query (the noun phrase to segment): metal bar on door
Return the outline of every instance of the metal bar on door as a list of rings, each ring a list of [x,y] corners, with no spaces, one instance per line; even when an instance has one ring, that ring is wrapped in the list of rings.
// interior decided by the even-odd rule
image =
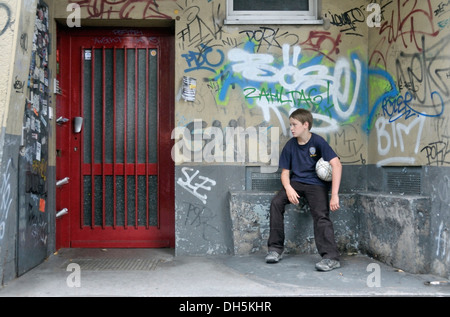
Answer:
[[[80,198],[80,229],[82,229],[84,224],[84,175],[83,171],[84,157],[84,133],[81,133],[80,138],[81,138],[80,143],[81,144],[80,149],[81,153],[80,154],[80,194],[79,192]],[[81,108],[80,112],[83,117],[84,115],[84,100],[83,96],[85,95],[84,88],[85,83],[84,72],[85,62],[84,64],[85,58],[85,49],[82,45],[81,50],[81,69],[80,73],[81,81],[81,91],[80,98]]]
[[[95,155],[94,151],[95,147],[95,127],[94,123],[95,119],[95,56],[94,47],[91,50],[91,228],[93,229],[95,225],[95,175],[94,173]]]
[[[161,230],[160,223],[160,207],[159,207],[161,199],[160,194],[160,176],[159,178],[160,169],[159,150],[156,157],[157,167],[157,176],[158,174],[157,183],[157,228]],[[157,126],[156,132],[157,138],[156,144],[158,150],[160,141],[160,133],[161,129],[160,124],[160,108],[158,105],[155,114],[157,118],[156,124]],[[160,82],[160,73],[161,75],[159,52],[161,51],[156,50],[156,66],[154,70],[156,73],[156,78],[155,85],[158,86]],[[155,93],[156,95],[156,104],[159,105],[160,99],[160,89],[158,88]]]
[[[105,170],[105,166],[106,156],[105,152],[106,144],[106,137],[105,133],[106,125],[106,80],[105,78],[106,66],[105,47],[102,47],[102,176],[101,174],[102,180],[102,228],[105,229],[106,219],[106,201],[105,196],[106,198]]]
[[[117,214],[116,216],[117,210],[116,203],[117,199],[116,194],[116,137],[116,107],[117,103],[116,94],[116,76],[117,78],[116,69],[117,64],[116,59],[117,58],[116,53],[116,46],[113,49],[113,61],[112,65],[113,69],[113,163],[112,161],[113,176],[113,228],[116,228]]]
[[[124,159],[123,163],[124,169],[123,167],[124,183],[124,228],[127,229],[127,221],[128,216],[127,215],[128,211],[127,188],[127,129],[128,121],[127,117],[128,97],[127,91],[128,89],[128,82],[127,84],[128,74],[127,76],[128,68],[127,47],[124,47]]]
[[[145,96],[145,136],[146,134],[145,141],[145,186],[146,190],[145,194],[146,200],[145,208],[146,218],[146,223],[145,225],[148,230],[149,226],[149,185],[149,165],[148,167],[149,161],[149,50],[147,47],[146,52],[145,62],[146,66],[145,87],[146,91]]]
[[[135,107],[134,138],[135,146],[134,144],[135,153],[134,162],[134,166],[135,174],[134,172],[135,188],[135,228],[138,229],[138,171],[138,143],[139,123],[139,119],[138,115],[139,109],[138,105],[139,103],[139,86],[138,82],[139,78],[138,75],[139,71],[138,54],[138,50],[135,46],[135,80],[134,84],[135,94]]]

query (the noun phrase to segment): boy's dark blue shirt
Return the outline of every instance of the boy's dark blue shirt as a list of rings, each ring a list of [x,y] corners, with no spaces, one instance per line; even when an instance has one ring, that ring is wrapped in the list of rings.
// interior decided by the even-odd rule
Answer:
[[[311,133],[311,139],[304,145],[299,145],[297,138],[293,137],[287,142],[282,151],[279,162],[279,167],[285,169],[291,170],[291,181],[295,181],[308,184],[314,184],[329,187],[330,183],[319,179],[315,171],[315,165],[322,156],[325,161],[329,161],[335,157],[337,157],[337,155],[331,147],[325,140],[324,138],[314,133]]]

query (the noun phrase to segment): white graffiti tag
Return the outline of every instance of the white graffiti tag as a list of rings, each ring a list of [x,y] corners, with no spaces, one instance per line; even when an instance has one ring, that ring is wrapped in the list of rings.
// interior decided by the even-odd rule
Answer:
[[[449,244],[450,239],[449,238],[448,233],[448,229],[444,227],[444,223],[441,221],[439,228],[439,232],[437,237],[436,238],[437,242],[437,246],[436,255],[438,257],[445,258],[447,252],[447,254],[446,261],[450,261]]]
[[[386,156],[390,153],[391,147],[398,148],[398,146],[403,154],[405,151],[405,146],[404,135],[412,135],[414,128],[417,128],[416,141],[414,149],[414,153],[417,154],[419,150],[420,142],[425,123],[426,117],[416,117],[414,120],[410,121],[408,125],[396,122],[389,123],[389,120],[382,117],[379,117],[375,123],[377,135],[378,150],[378,154],[382,156]],[[388,158],[377,162],[377,166],[382,166],[393,163],[414,164],[414,157],[390,157]],[[389,130],[389,126],[392,131],[392,136]]]
[[[340,57],[335,64],[333,75],[326,65],[315,65],[299,68],[298,67],[301,50],[300,46],[293,46],[292,59],[290,56],[290,44],[283,44],[283,65],[280,69],[273,65],[274,61],[274,57],[270,54],[252,53],[248,52],[243,49],[235,48],[229,51],[228,55],[228,59],[233,62],[232,69],[235,73],[239,73],[247,80],[259,82],[280,84],[287,92],[292,91],[312,91],[322,92],[317,95],[324,99],[331,98],[336,114],[343,119],[347,119],[354,113],[360,89],[362,77],[362,69],[361,62],[357,59],[353,59],[354,69],[348,59]],[[263,103],[258,105],[263,109],[265,120],[269,119],[269,109],[274,110],[282,125],[281,115],[277,109],[275,104],[271,106]],[[354,79],[351,77],[354,71]]]
[[[183,167],[182,172],[186,179],[178,178],[177,183],[192,194],[199,199],[206,205],[207,199],[207,195],[203,193],[203,195],[198,192],[199,189],[210,191],[212,186],[216,185],[216,181],[213,180],[207,177],[201,176],[197,177],[204,182],[198,183],[192,183],[199,173],[198,169],[193,175],[189,175],[188,171],[195,171],[191,168]],[[209,183],[211,186],[205,186]]]
[[[0,240],[2,240],[5,234],[6,228],[6,221],[8,217],[9,210],[12,203],[12,193],[10,181],[11,174],[9,170],[12,161],[10,159],[7,164],[6,171],[3,176],[2,185],[0,189],[0,200],[1,198],[0,205]]]

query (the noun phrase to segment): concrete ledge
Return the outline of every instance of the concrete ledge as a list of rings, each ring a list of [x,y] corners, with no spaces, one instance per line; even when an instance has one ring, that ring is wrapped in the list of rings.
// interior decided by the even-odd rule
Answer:
[[[392,195],[377,193],[355,193],[353,194],[340,194],[341,209],[330,215],[334,225],[335,237],[341,253],[356,252],[364,253],[392,266],[413,273],[429,273],[430,257],[430,218],[431,202],[429,198],[420,196]],[[239,255],[245,255],[261,252],[267,252],[267,241],[269,233],[269,211],[271,200],[276,193],[240,191],[242,192],[230,192],[230,209],[234,254]],[[307,207],[304,203],[299,206],[287,205],[285,215],[285,250],[289,253],[316,253],[312,220]]]
[[[430,218],[431,202],[430,198],[419,196],[399,196],[375,193],[361,193],[359,196],[361,206],[360,221],[360,234],[361,240],[360,251],[394,267],[400,268],[411,273],[425,273],[429,272],[430,257]]]
[[[239,255],[244,255],[261,252],[267,252],[267,241],[269,233],[269,214],[270,204],[275,192],[263,192],[237,191],[235,192],[230,192],[230,211],[232,226],[232,232],[234,248],[234,254]],[[310,254],[317,253],[314,239],[312,218],[309,213],[309,208],[303,200],[299,206],[287,205],[285,215],[285,252],[294,254],[299,253],[305,253]],[[355,202],[354,195],[349,195],[341,194],[341,210],[330,215],[334,225],[337,243],[341,252],[355,252],[358,248],[358,241],[357,232],[358,222],[354,206]]]

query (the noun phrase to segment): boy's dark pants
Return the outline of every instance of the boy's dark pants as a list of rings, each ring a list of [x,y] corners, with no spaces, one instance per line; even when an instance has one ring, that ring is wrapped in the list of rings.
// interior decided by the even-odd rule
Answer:
[[[328,189],[322,186],[305,184],[293,181],[291,181],[291,185],[297,192],[301,196],[305,197],[309,205],[313,219],[315,243],[320,255],[324,258],[339,260],[339,252],[335,241],[333,225],[329,217],[329,202]],[[284,218],[285,206],[290,203],[287,197],[285,189],[283,187],[278,194],[272,200],[270,210],[270,233],[268,241],[268,247],[269,251],[276,251],[281,254],[284,249],[284,242],[285,238],[284,229]]]

